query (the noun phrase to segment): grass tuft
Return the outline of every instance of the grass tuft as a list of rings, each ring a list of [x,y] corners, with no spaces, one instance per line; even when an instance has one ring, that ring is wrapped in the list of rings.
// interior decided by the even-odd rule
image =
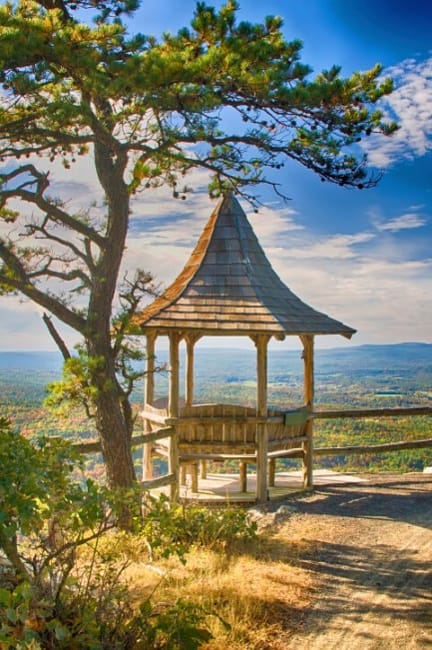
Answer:
[[[191,547],[184,565],[173,557],[165,561],[158,562],[157,568],[163,575],[158,574],[146,567],[137,565],[129,569],[129,581],[131,592],[138,601],[147,596],[152,589],[157,588],[158,599],[174,602],[179,599],[197,603],[208,613],[207,624],[214,638],[202,647],[207,650],[285,650],[290,637],[300,629],[304,614],[312,599],[312,588],[310,578],[306,571],[295,564],[300,549],[285,534],[282,526],[276,533],[263,532],[256,540],[237,545],[231,552],[198,547]]]

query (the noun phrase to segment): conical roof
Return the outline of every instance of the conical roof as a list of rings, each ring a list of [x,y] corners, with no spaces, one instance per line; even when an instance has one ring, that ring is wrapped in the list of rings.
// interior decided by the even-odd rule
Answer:
[[[349,339],[356,331],[309,306],[301,300],[282,282],[269,263],[242,208],[234,196],[230,194],[223,198],[213,212],[192,254],[181,273],[165,292],[137,316],[137,323],[144,329],[196,331],[212,335],[241,335],[260,333],[267,333],[275,336],[309,334],[341,334]]]

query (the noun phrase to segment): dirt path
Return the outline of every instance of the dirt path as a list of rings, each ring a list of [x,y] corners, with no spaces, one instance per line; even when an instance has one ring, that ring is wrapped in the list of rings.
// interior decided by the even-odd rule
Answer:
[[[287,533],[298,548],[297,564],[311,573],[316,589],[314,607],[307,613],[300,633],[290,639],[287,649],[306,650],[406,650],[424,648],[432,649],[432,475],[409,474],[405,475],[363,476],[363,482],[350,485],[340,484],[321,486],[309,497],[294,502],[296,512],[284,525],[284,537]]]

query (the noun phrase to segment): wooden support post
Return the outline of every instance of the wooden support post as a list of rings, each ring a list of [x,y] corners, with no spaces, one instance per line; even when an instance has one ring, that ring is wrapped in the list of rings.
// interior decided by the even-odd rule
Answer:
[[[311,335],[303,335],[301,338],[303,344],[304,374],[304,401],[309,410],[313,411],[314,391],[314,337]],[[307,421],[305,434],[307,438],[302,444],[303,452],[302,470],[303,476],[303,484],[304,488],[313,488],[313,418]]]
[[[240,461],[239,465],[240,481],[240,492],[245,493],[247,492],[247,462],[243,461]]]
[[[184,464],[182,464],[180,468],[180,482],[182,486],[186,486],[187,484],[187,466]]]
[[[193,406],[194,379],[194,348],[195,344],[200,337],[192,334],[188,334],[185,338],[186,344],[186,367],[185,390],[185,400],[187,406]]]
[[[198,493],[198,464],[197,462],[190,464],[191,480],[191,489],[192,493]]]
[[[267,348],[269,336],[265,334],[259,334],[254,337],[254,341],[257,349],[257,416],[266,418],[268,414],[267,411]],[[257,423],[257,489],[256,494],[258,503],[265,503],[268,499],[267,470],[268,442],[268,432],[266,423]]]
[[[201,477],[201,479],[206,479],[207,477],[207,461],[205,460],[201,460],[200,466],[201,472],[200,471]]]
[[[154,400],[154,391],[155,379],[154,375],[155,367],[155,351],[156,333],[151,332],[146,335],[146,370],[144,394],[144,400],[145,404],[152,405]],[[143,480],[149,480],[153,478],[152,449],[152,443],[145,443],[143,446]],[[151,424],[149,420],[144,420],[144,433],[150,433],[151,429]]]
[[[274,458],[269,459],[269,467],[268,465],[269,475],[269,487],[275,487],[275,464],[276,462]]]
[[[169,418],[177,418],[179,413],[179,352],[180,334],[172,330],[169,334],[170,351],[169,352],[170,364],[169,381],[168,414]],[[170,492],[171,500],[177,501],[179,490],[179,477],[180,471],[177,427],[174,425],[175,430],[174,434],[170,437],[169,456],[169,473],[174,474],[176,478],[175,482],[171,485]]]
[[[185,398],[186,406],[190,407],[193,406],[194,392],[194,347],[197,341],[201,338],[200,335],[189,333],[185,336],[186,348],[186,366],[185,389]],[[198,463],[195,463],[190,465],[191,487],[193,493],[198,493]]]

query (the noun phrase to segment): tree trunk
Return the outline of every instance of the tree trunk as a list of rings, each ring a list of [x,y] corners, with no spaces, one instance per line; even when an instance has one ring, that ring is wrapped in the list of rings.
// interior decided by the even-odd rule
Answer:
[[[106,244],[100,255],[92,274],[93,282],[88,311],[89,332],[87,338],[89,357],[96,359],[96,368],[93,372],[92,384],[97,388],[94,401],[96,409],[96,427],[100,438],[109,486],[113,488],[131,487],[136,479],[130,448],[132,421],[122,390],[118,383],[115,371],[115,361],[110,334],[113,301],[126,238],[129,214],[129,196],[123,177],[127,159],[124,153],[113,158],[111,149],[100,142],[95,142],[95,160],[96,170],[107,200],[107,226],[105,239]]]
[[[134,484],[136,477],[131,454],[130,443],[131,436],[120,405],[118,397],[114,390],[109,390],[98,396],[96,400],[96,426],[101,442],[103,456],[106,469],[108,485],[113,488],[130,487]]]
[[[116,377],[113,354],[107,338],[104,346],[98,345],[89,345],[89,357],[96,361],[95,368],[91,371],[92,385],[96,388],[94,401],[95,409],[95,424],[101,442],[102,452],[106,469],[108,485],[112,488],[127,488],[132,487],[136,479],[131,453],[130,442],[132,434],[131,422],[125,415],[122,405],[122,392]]]

